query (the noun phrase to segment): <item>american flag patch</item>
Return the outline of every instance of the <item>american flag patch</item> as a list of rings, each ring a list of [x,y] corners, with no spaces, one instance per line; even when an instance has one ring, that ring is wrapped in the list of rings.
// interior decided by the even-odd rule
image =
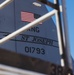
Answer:
[[[34,15],[34,14],[27,12],[21,12],[21,19],[22,21],[31,22],[35,20]]]
[[[21,21],[27,22],[31,22],[40,17],[40,15],[28,12],[21,12]],[[40,24],[42,24],[41,22]]]

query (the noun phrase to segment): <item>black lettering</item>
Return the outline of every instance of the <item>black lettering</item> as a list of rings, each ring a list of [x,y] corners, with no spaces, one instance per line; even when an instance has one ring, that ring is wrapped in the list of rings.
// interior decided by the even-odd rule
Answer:
[[[37,40],[36,36],[35,38],[34,36],[32,42],[36,42]]]
[[[25,52],[28,53],[33,53],[40,54],[44,55],[45,54],[45,50],[43,48],[39,48],[31,47],[26,46],[25,48]]]
[[[63,75],[63,68],[60,66],[58,66],[57,69],[57,75]]]
[[[31,31],[36,32],[36,31],[35,27],[34,27],[30,29]]]
[[[42,53],[44,56],[45,52],[45,51],[42,47],[41,51],[41,55]]]
[[[35,37],[34,37],[32,41],[40,44],[44,44],[44,39],[43,38]]]
[[[39,53],[40,55],[40,48],[38,48],[36,50],[38,55]]]
[[[47,39],[46,44],[51,45],[53,45],[53,40],[49,39]]]
[[[24,52],[29,53],[29,49],[26,45],[25,50],[26,51]]]
[[[28,41],[29,36],[25,35],[22,35],[21,41]]]
[[[38,37],[33,37],[32,43],[33,42],[35,42],[40,44],[49,45],[53,46],[53,40],[44,38]]]
[[[56,65],[52,64],[51,65],[51,71],[50,75],[56,75]]]
[[[32,47],[32,53],[36,52],[35,51],[35,47]]]
[[[41,44],[45,42],[44,41],[43,38],[39,38],[38,37],[37,42]]]
[[[39,27],[36,27],[36,32],[40,33],[38,32],[40,32]]]
[[[27,31],[35,32],[39,33],[40,32],[39,27],[34,27],[30,29]]]

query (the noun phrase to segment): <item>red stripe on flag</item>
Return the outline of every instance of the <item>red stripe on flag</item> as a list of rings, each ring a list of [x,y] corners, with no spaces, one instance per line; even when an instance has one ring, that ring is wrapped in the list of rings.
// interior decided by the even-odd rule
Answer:
[[[31,22],[35,20],[34,15],[33,13],[25,12],[21,12],[21,20],[24,21]]]
[[[31,22],[35,20],[34,15],[33,13],[25,12],[21,12],[21,21],[27,22]],[[42,24],[42,22],[38,23],[41,24]]]

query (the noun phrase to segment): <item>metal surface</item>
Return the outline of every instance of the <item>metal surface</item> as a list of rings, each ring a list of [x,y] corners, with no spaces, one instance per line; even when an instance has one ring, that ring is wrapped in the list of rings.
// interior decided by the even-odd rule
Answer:
[[[47,61],[54,62],[52,63],[60,64],[60,57],[58,47],[57,35],[56,31],[56,27],[52,19],[50,18],[49,17],[49,19],[44,22],[38,24],[40,25],[36,26],[35,27],[28,30],[26,31],[28,32],[24,32],[17,37],[15,38],[13,38],[5,43],[1,44],[0,43],[0,48],[3,48],[16,53],[19,54],[20,52],[20,54],[29,56],[41,59]],[[41,16],[47,13],[48,11],[45,6],[46,5],[41,4],[41,7],[36,6],[32,3],[36,2],[39,3],[35,0],[27,0],[27,2],[24,1],[26,0],[21,0],[21,1],[16,0],[12,2],[10,6],[8,6],[4,9],[0,11],[2,16],[4,20],[3,21],[1,17],[0,31],[1,29],[0,33],[0,37],[1,39],[6,36],[9,35],[11,34],[9,33],[13,33],[12,32],[17,30],[24,26],[25,29],[25,26],[30,22],[22,21],[21,18],[21,12],[28,12],[33,14],[35,18],[36,17],[38,16],[36,15],[40,15]],[[51,14],[53,15],[55,13],[55,9],[54,11],[52,11],[49,13],[48,13],[49,15],[47,15],[47,19],[48,17],[48,16],[50,17],[50,13]],[[10,16],[8,17],[11,19],[7,20],[6,17],[6,16]],[[37,19],[35,22],[31,23],[30,24],[32,25],[33,23],[33,26],[36,21],[37,24]],[[8,11],[12,14],[6,13],[5,13],[5,11]],[[34,52],[32,52],[33,50],[34,48]],[[11,10],[12,7],[12,12]],[[39,19],[38,21],[40,22]],[[55,53],[54,55],[52,54]],[[51,12],[52,12],[53,12],[52,14]],[[3,15],[7,15],[5,16]],[[31,8],[28,8],[29,7]]]

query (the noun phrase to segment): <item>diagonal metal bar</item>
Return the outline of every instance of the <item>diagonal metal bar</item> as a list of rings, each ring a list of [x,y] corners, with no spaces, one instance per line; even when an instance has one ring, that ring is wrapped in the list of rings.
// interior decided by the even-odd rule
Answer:
[[[14,0],[6,0],[0,4],[0,11],[2,9],[13,1]]]

